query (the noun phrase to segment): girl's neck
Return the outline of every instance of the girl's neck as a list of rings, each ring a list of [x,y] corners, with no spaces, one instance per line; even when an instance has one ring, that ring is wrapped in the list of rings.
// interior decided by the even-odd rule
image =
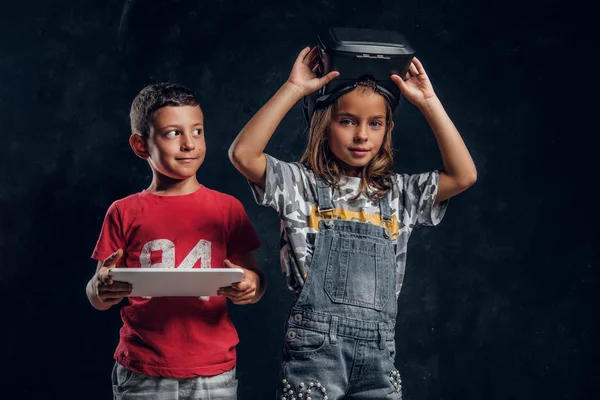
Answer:
[[[148,192],[159,195],[166,196],[175,196],[191,194],[196,191],[202,186],[198,181],[195,175],[191,177],[181,180],[174,179],[155,172],[153,175],[153,179],[150,185],[147,189]]]
[[[362,167],[353,167],[347,164],[340,160],[338,160],[339,166],[341,167],[343,175],[345,176],[352,177],[361,177],[362,169]]]

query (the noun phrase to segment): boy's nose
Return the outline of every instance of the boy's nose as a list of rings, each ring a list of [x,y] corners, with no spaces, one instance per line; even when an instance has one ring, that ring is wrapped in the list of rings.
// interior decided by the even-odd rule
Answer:
[[[191,151],[195,149],[194,141],[190,135],[182,135],[181,150],[184,151]]]

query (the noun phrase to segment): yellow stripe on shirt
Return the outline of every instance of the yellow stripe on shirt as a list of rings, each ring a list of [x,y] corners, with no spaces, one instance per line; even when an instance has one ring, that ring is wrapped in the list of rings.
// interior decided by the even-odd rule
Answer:
[[[319,223],[324,217],[338,220],[364,222],[369,223],[379,226],[383,226],[381,215],[378,213],[373,214],[362,211],[353,211],[345,209],[334,209],[331,211],[326,211],[319,214],[317,207],[314,204],[311,209],[311,212],[308,218],[308,226],[313,229],[318,231]],[[396,215],[392,215],[391,221],[387,221],[385,226],[391,233],[391,239],[396,240],[398,236],[399,226]]]

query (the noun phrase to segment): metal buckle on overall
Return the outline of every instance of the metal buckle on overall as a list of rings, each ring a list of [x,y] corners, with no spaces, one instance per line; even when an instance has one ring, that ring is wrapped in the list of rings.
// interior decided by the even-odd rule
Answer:
[[[318,205],[317,208],[317,215],[321,217],[326,225],[329,227],[333,227],[333,218],[332,220],[333,214],[333,208],[329,208],[321,209]],[[327,218],[324,214],[323,216],[323,212],[331,212],[331,217]]]
[[[317,215],[318,215],[323,218],[325,218],[325,215],[324,217],[323,212],[332,212],[333,210],[333,208],[329,208],[321,209],[318,205],[317,207]]]

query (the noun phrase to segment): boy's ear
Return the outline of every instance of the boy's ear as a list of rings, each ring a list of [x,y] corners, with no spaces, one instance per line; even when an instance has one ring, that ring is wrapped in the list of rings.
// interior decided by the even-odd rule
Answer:
[[[134,133],[129,137],[129,143],[132,149],[137,156],[145,160],[149,158],[149,155],[146,138],[145,138],[138,134]]]

